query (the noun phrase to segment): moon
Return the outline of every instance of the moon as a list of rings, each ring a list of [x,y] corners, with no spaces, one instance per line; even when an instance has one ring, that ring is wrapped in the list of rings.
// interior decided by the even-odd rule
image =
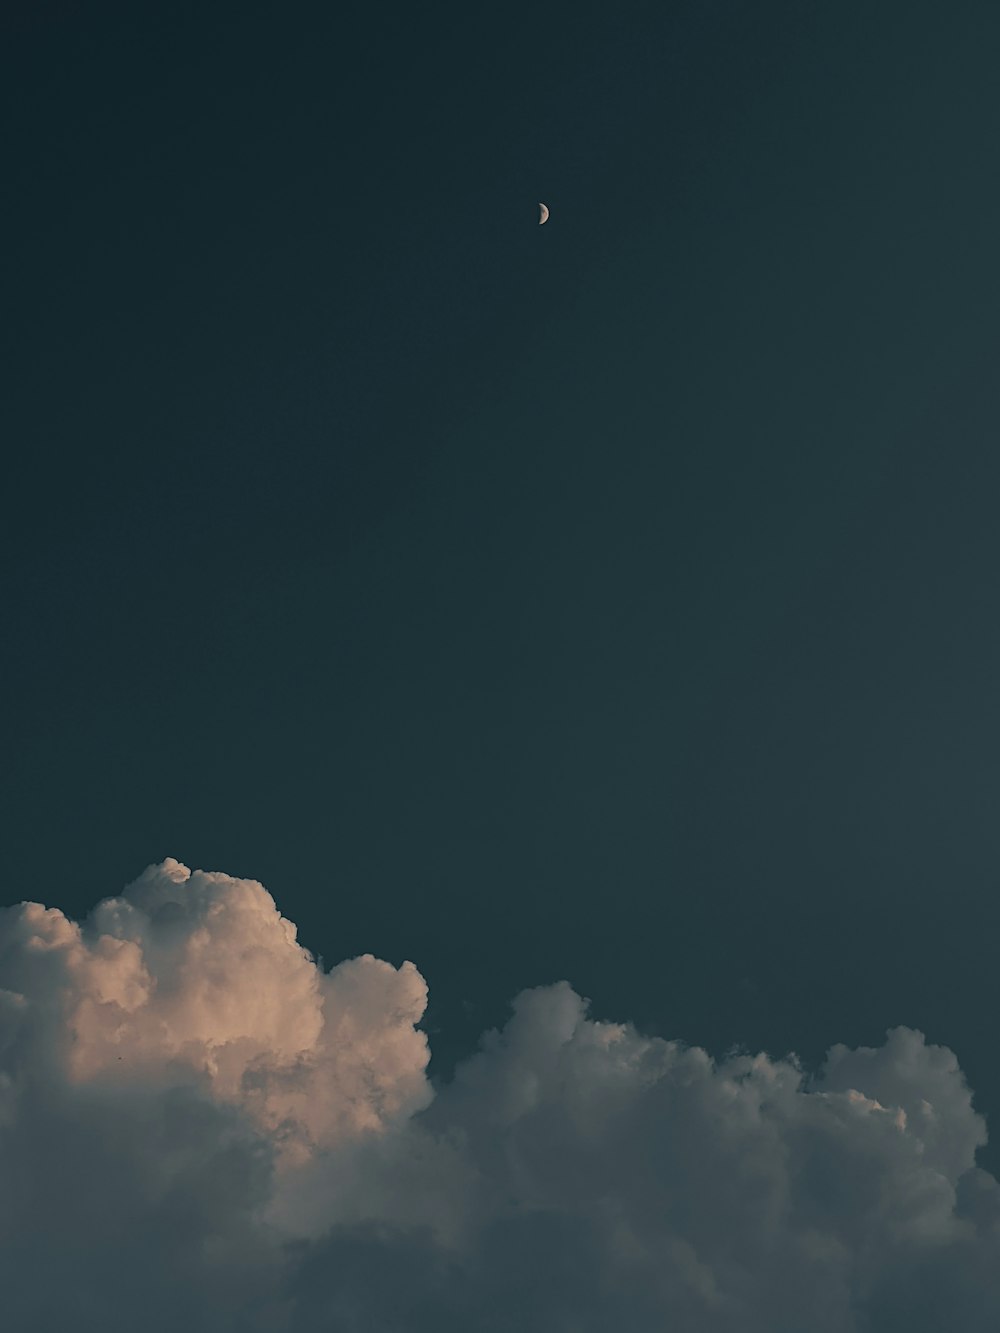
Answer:
[[[539,203],[540,214],[539,221],[539,225],[543,225],[549,218],[549,210],[544,203]]]

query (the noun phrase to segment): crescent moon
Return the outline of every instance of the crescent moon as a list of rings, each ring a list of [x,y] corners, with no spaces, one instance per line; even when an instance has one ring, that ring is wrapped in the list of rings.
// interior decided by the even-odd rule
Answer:
[[[539,225],[543,225],[549,218],[549,210],[544,203],[539,203],[540,212]]]

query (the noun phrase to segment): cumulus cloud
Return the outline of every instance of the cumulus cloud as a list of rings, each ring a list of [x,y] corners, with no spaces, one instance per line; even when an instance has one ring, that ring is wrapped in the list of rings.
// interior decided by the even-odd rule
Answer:
[[[0,914],[0,1298],[9,1325],[26,1331],[60,1326],[207,1330],[447,1333],[453,1329],[646,1333],[672,1326],[696,1333],[873,1333],[898,1328],[976,1333],[1000,1327],[1000,1185],[974,1163],[986,1131],[953,1053],[899,1027],[877,1048],[832,1048],[822,1069],[810,1077],[794,1059],[732,1053],[724,1058],[589,1017],[586,1002],[565,983],[521,993],[508,1020],[435,1096],[426,1075],[425,982],[410,962],[397,969],[368,955],[322,970],[259,883],[188,869],[169,859],[78,923],[32,902]]]

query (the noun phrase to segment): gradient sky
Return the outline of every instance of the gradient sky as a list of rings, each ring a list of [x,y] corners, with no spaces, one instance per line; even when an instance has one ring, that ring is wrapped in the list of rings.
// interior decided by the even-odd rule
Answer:
[[[994,4],[637,3],[623,6],[374,6],[15,3],[2,17],[5,161],[3,562],[2,900],[41,899],[77,916],[163,857],[264,881],[308,947],[333,960],[366,951],[416,962],[429,984],[434,1070],[444,1074],[521,987],[567,978],[602,1014],[721,1052],[734,1043],[817,1062],[831,1042],[878,1043],[889,1026],[907,1023],[956,1051],[982,1112],[1000,1117],[994,1029],[1000,852],[1000,461],[1000,94],[1000,9]]]

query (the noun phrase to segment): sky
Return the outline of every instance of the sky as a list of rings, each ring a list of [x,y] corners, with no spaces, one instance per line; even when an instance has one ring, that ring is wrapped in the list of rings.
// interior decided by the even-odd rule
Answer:
[[[2,289],[4,471],[0,507],[4,615],[0,878],[0,1168],[14,1183],[0,1212],[19,1327],[49,1329],[65,1296],[26,1281],[48,1236],[59,1234],[75,1296],[104,1330],[133,1326],[150,1300],[195,1329],[606,1328],[825,1330],[996,1328],[1000,1082],[995,1040],[1000,778],[999,461],[1000,10],[987,3],[810,6],[773,0],[510,6],[39,3],[6,5],[0,23],[6,253]],[[101,1233],[86,1201],[116,1216]]]

